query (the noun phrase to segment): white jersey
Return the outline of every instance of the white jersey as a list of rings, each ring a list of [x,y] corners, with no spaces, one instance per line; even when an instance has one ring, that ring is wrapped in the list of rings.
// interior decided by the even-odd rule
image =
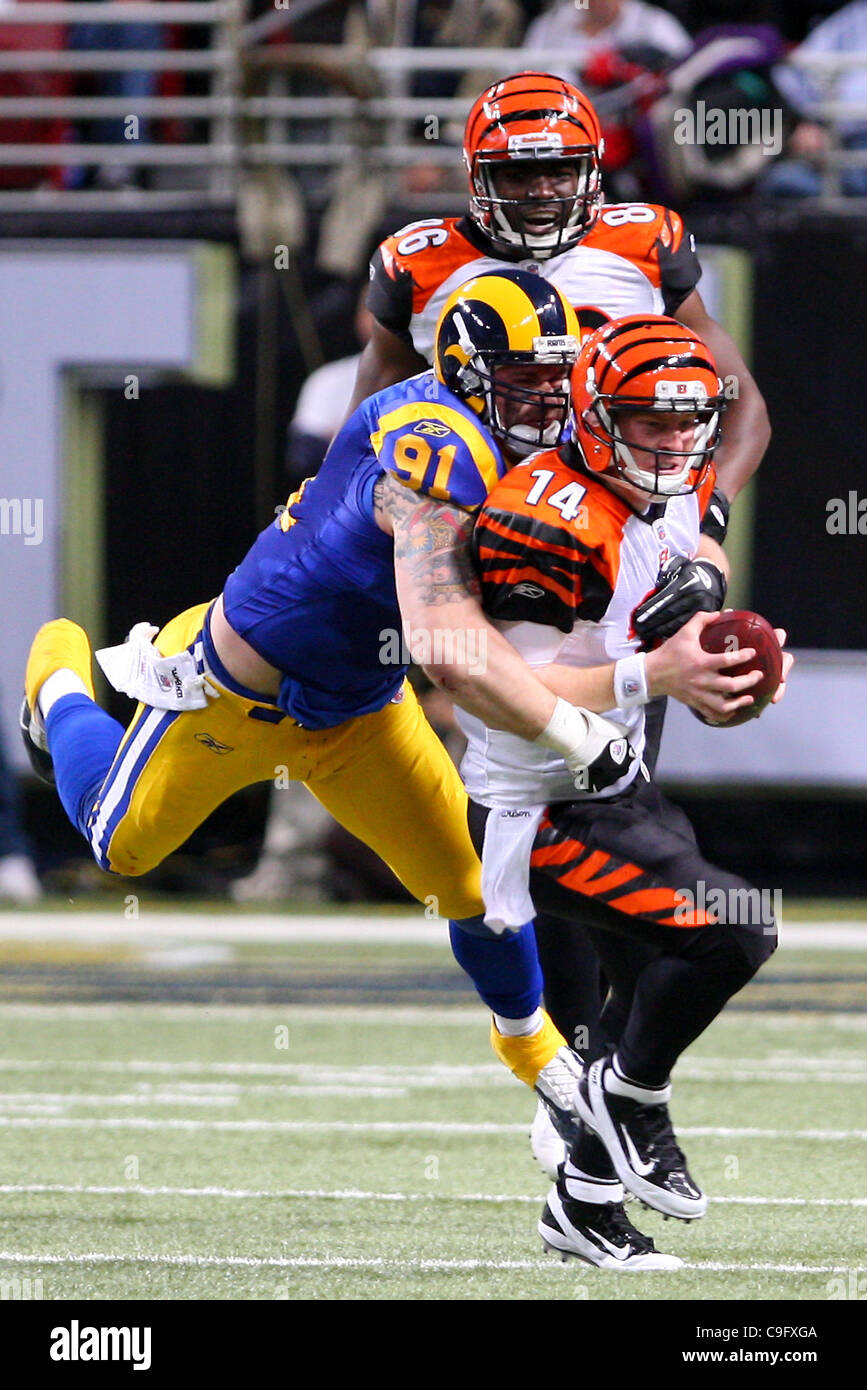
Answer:
[[[504,260],[469,219],[432,218],[411,224],[383,241],[372,259],[368,308],[383,326],[412,345],[419,354],[432,362],[435,332],[440,313],[450,294],[471,278],[487,272],[520,269],[538,273],[555,285],[574,308],[585,333],[614,318],[634,313],[673,314],[696,286],[701,274],[693,237],[686,231],[678,214],[661,206],[639,203],[605,205],[591,228],[574,247],[546,260]]]
[[[532,667],[554,662],[577,667],[602,666],[634,653],[639,645],[632,632],[631,614],[655,586],[659,570],[674,556],[694,557],[697,549],[702,516],[713,487],[712,471],[698,492],[654,504],[641,517],[598,479],[576,474],[553,450],[527,460],[501,479],[481,508],[475,527],[484,608],[489,616]],[[563,760],[548,749],[513,735],[489,729],[460,709],[455,713],[469,743],[460,769],[471,799],[488,807],[517,808],[596,796],[603,798],[622,792],[639,773],[644,749],[644,709],[640,707],[604,711],[606,717],[623,726],[636,758],[622,778],[600,794],[580,792]]]

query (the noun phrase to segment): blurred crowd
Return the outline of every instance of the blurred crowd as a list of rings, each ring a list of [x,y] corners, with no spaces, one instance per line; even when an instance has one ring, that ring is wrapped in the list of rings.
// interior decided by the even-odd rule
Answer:
[[[867,136],[867,116],[825,122],[817,112],[822,84],[786,66],[785,58],[802,47],[806,53],[867,52],[867,3],[819,0],[677,0],[457,0],[325,0],[295,7],[257,0],[247,6],[248,42],[261,50],[311,43],[477,49],[511,47],[524,49],[530,67],[535,53],[559,53],[558,72],[589,91],[605,118],[607,176],[614,198],[647,197],[681,201],[719,189],[727,194],[753,185],[772,196],[803,196],[820,192],[820,172],[829,147],[861,149]],[[207,142],[209,126],[205,117],[137,114],[144,98],[212,95],[218,82],[209,71],[172,71],[166,53],[206,47],[217,30],[200,25],[106,22],[127,0],[91,0],[92,23],[13,25],[16,0],[0,0],[0,52],[69,50],[79,55],[107,51],[118,54],[119,70],[0,71],[0,96],[117,97],[129,112],[65,119],[62,114],[0,117],[0,143],[93,144],[104,150],[134,138],[138,145]],[[767,162],[741,158],[728,149],[705,149],[702,161],[689,160],[671,139],[671,102],[783,110],[785,148],[779,152],[787,168],[769,179]],[[99,188],[110,190],[162,184],[172,173],[110,156],[73,166],[11,165],[0,169],[0,188]],[[306,62],[286,67],[269,63],[246,68],[245,89],[280,94],[289,74],[292,93],[331,95],[364,87],[356,76]],[[415,72],[406,95],[418,98],[472,97],[499,73],[481,68],[465,73],[424,69]],[[848,71],[833,96],[849,104],[867,101],[867,67]],[[447,175],[421,161],[407,181],[408,193],[437,191]],[[864,195],[867,175],[857,169],[843,178],[844,193]],[[130,53],[161,54],[159,63],[124,66]],[[282,137],[298,138],[298,130],[284,124]]]

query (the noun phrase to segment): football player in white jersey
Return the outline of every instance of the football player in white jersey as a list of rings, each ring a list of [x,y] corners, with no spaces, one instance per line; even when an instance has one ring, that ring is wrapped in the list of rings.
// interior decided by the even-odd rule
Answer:
[[[453,290],[476,275],[508,265],[535,271],[554,282],[577,312],[583,331],[592,330],[615,317],[641,312],[672,315],[698,333],[712,351],[721,377],[738,385],[728,404],[725,441],[718,450],[716,469],[721,491],[730,502],[757,467],[771,437],[767,413],[759,390],[731,337],[708,315],[697,287],[702,272],[692,237],[675,211],[649,203],[604,204],[601,171],[603,141],[596,111],[578,87],[549,73],[525,72],[501,80],[485,90],[471,107],[465,128],[463,154],[469,180],[470,203],[464,217],[421,219],[384,240],[372,259],[368,306],[374,317],[372,336],[361,358],[351,409],[376,390],[425,369],[432,362],[434,330],[443,304]]]
[[[566,444],[534,455],[499,481],[482,506],[474,531],[484,610],[559,696],[605,714],[626,732],[622,778],[600,792],[576,793],[561,760],[458,712],[469,743],[461,769],[471,801],[470,827],[482,855],[486,922],[503,929],[543,911],[564,926],[578,919],[591,938],[610,986],[594,1060],[579,1088],[579,1108],[589,1130],[572,1147],[551,1191],[539,1227],[546,1247],[593,1262],[640,1267],[644,1238],[629,1224],[622,1207],[624,1189],[665,1214],[690,1221],[704,1214],[707,1199],[689,1173],[669,1120],[670,1077],[676,1061],[771,954],[777,941],[774,920],[752,920],[758,895],[741,879],[706,862],[683,813],[661,796],[645,767],[645,708],[653,696],[674,696],[716,723],[751,703],[758,672],[729,676],[726,669],[756,654],[748,649],[713,656],[700,646],[700,632],[716,615],[697,612],[664,641],[640,652],[633,617],[667,564],[702,589],[717,566],[697,556],[701,522],[714,490],[713,458],[724,401],[714,360],[697,334],[665,316],[634,315],[607,324],[585,341],[572,374],[572,436]]]
[[[372,260],[368,306],[373,316],[372,335],[359,364],[352,404],[386,385],[424,369],[431,360],[436,319],[447,296],[473,276],[508,265],[528,269],[551,280],[573,306],[585,334],[618,316],[634,313],[670,314],[697,332],[712,351],[729,396],[725,436],[715,458],[718,485],[702,519],[701,553],[710,556],[725,537],[729,505],[759,464],[771,434],[761,394],[731,337],[708,315],[697,287],[702,272],[692,237],[675,211],[647,203],[604,205],[601,168],[603,141],[595,109],[577,87],[555,75],[525,71],[492,84],[473,104],[466,123],[463,151],[469,182],[469,207],[463,217],[422,219],[384,239]],[[600,994],[595,956],[576,924],[567,945],[562,927],[541,913],[535,926],[545,983],[545,1000],[563,1035],[583,1050],[598,1033]],[[711,587],[682,588],[689,576],[668,575],[665,602],[644,620],[643,636],[668,635],[673,611],[719,610],[725,599],[725,583],[715,570]],[[533,1151],[546,1172],[553,1173],[563,1157],[562,1146],[540,1104],[531,1131]],[[646,763],[654,767],[666,704],[659,699],[648,709]]]

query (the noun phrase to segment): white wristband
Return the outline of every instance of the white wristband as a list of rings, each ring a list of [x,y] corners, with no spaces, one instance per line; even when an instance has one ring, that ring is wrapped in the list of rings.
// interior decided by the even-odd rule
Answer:
[[[589,722],[583,711],[558,696],[551,718],[545,728],[534,741],[557,752],[564,759],[573,755],[586,741],[589,729]]]
[[[646,653],[637,653],[616,661],[614,668],[615,707],[622,709],[630,709],[647,703],[649,699],[646,670]]]

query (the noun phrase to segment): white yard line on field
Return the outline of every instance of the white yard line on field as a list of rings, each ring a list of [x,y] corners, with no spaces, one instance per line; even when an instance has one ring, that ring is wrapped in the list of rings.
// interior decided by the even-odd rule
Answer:
[[[137,919],[126,919],[122,910],[55,912],[0,912],[0,940],[69,941],[80,943],[122,942],[148,946],[158,941],[255,942],[346,944],[415,944],[448,949],[448,924],[444,919],[424,920],[420,908],[417,916],[341,914],[330,915],[233,912],[223,915],[207,912],[181,912],[149,910],[145,902]],[[831,919],[823,922],[784,921],[780,950],[816,949],[867,950],[867,923]]]
[[[464,1193],[456,1194],[381,1192],[360,1190],[284,1189],[238,1189],[210,1186],[192,1188],[167,1186],[59,1184],[34,1183],[30,1184],[0,1184],[0,1195],[42,1194],[206,1198],[237,1200],[266,1200],[270,1199],[301,1200],[361,1201],[401,1203],[427,1202],[436,1203],[527,1204],[538,1205],[544,1198],[537,1194],[504,1194]],[[744,1196],[711,1197],[710,1203],[756,1206],[823,1207],[867,1207],[867,1198],[823,1198]]]
[[[496,1085],[514,1085],[508,1074],[499,1062],[453,1064],[448,1062],[333,1064],[317,1062],[293,1063],[206,1061],[191,1059],[76,1059],[43,1057],[39,1058],[0,1058],[0,1072],[81,1072],[112,1075],[153,1075],[171,1077],[268,1077],[275,1081],[253,1085],[239,1081],[212,1082],[201,1080],[164,1082],[159,1089],[165,1092],[216,1090],[278,1093],[282,1088],[279,1083],[292,1080],[314,1085],[423,1087]],[[867,1058],[829,1054],[821,1058],[790,1055],[777,1051],[764,1058],[687,1055],[677,1066],[676,1079],[728,1080],[736,1075],[744,1080],[827,1079],[837,1081],[867,1081]],[[0,1093],[0,1100],[20,1093]],[[138,1083],[143,1093],[148,1083]]]
[[[518,1271],[522,1270],[543,1271],[570,1268],[549,1260],[511,1260],[495,1261],[442,1259],[412,1260],[348,1257],[288,1257],[220,1256],[185,1254],[120,1254],[101,1252],[54,1254],[26,1254],[22,1252],[0,1250],[0,1263],[34,1266],[74,1264],[191,1266],[196,1267],[299,1269],[373,1269],[385,1272],[420,1271],[464,1271],[489,1270]],[[727,1263],[708,1261],[686,1262],[679,1273],[691,1270],[734,1273],[757,1272],[823,1274],[848,1273],[854,1268],[850,1265],[819,1265],[758,1262]],[[588,1272],[582,1267],[582,1276]]]
[[[211,1120],[137,1117],[68,1117],[0,1116],[0,1128],[114,1128],[121,1129],[236,1132],[333,1133],[414,1133],[494,1135],[527,1133],[527,1123],[415,1121],[389,1121],[241,1120]],[[867,1129],[827,1130],[813,1129],[797,1130],[704,1126],[681,1126],[678,1134],[688,1137],[768,1138],[786,1140],[847,1141],[867,1139]]]
[[[265,1004],[261,1005],[212,1003],[177,1004],[149,1001],[145,1003],[28,1003],[12,1001],[0,1004],[0,1019],[38,1021],[64,1029],[72,1022],[92,1024],[152,1021],[158,1025],[194,1023],[200,1027],[213,1023],[222,1027],[228,1023],[264,1025],[271,1023],[333,1026],[338,1019],[342,1027],[374,1028],[414,1026],[444,1029],[456,1027],[489,1028],[489,1017],[482,1006],[427,1006],[379,1004],[351,1005]],[[800,1010],[793,1008],[782,1012],[752,1011],[746,1021],[743,1012],[722,1013],[713,1025],[715,1032],[722,1028],[735,1029],[741,1037],[746,1026],[755,1035],[761,1030],[787,1033],[794,1029],[803,1034],[804,1027],[820,1026],[824,1035],[832,1031],[861,1033],[867,1030],[867,1014],[843,1013],[833,1010]]]

